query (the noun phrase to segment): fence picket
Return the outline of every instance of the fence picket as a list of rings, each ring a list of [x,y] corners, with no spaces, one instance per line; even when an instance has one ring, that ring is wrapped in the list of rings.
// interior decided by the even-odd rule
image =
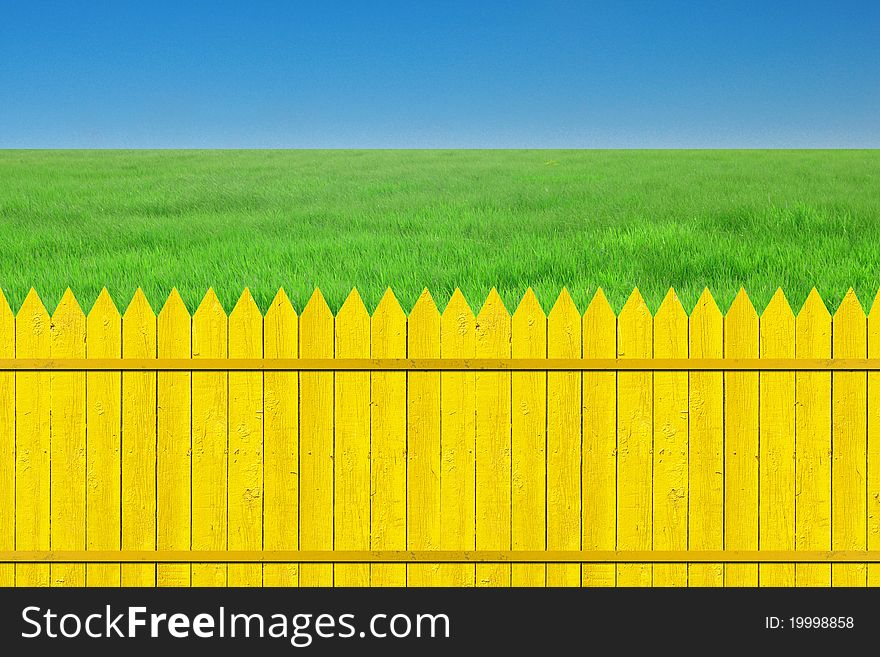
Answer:
[[[299,374],[295,372],[265,372],[264,377],[264,549],[269,550],[294,550],[299,548]],[[298,317],[282,288],[271,303],[264,319],[264,355],[268,358],[297,358],[299,353]],[[263,564],[263,586],[296,586],[299,582],[299,564]]]
[[[581,450],[582,414],[581,377],[578,372],[549,372],[547,379],[547,550],[581,550]],[[548,316],[547,329],[547,358],[582,358],[582,332],[581,317],[567,290],[563,289]],[[581,582],[580,567],[576,564],[547,564],[547,586],[579,586]]]
[[[653,376],[654,381],[653,396],[653,549],[683,550],[688,548],[688,493],[689,487],[688,444],[688,372],[656,372]],[[656,358],[688,358],[688,318],[674,290],[670,289],[654,317],[653,353]],[[653,586],[688,586],[688,564],[658,564],[654,566]]]
[[[229,372],[228,377],[229,446],[228,451],[228,518],[229,528],[228,545],[230,550],[258,550],[263,548],[263,374],[259,372]],[[261,358],[263,354],[263,318],[247,287],[229,316],[229,339],[228,350],[230,358]],[[262,569],[260,564],[230,564],[228,568],[228,582],[230,586],[260,586],[262,582]]]
[[[227,550],[228,538],[227,516],[228,460],[227,414],[228,410],[228,374],[224,372],[197,371],[192,373],[192,544],[194,550]],[[228,339],[227,317],[214,291],[210,289],[194,314],[192,320],[192,358],[223,358],[227,357]],[[226,564],[194,563],[192,567],[192,586],[226,586],[228,570]]]
[[[87,548],[97,550],[121,549],[121,523],[121,372],[87,372],[86,377],[87,409],[87,486],[86,490]],[[87,318],[86,349],[88,358],[122,357],[122,318],[105,287],[99,295]],[[121,568],[119,564],[88,564],[86,568],[86,583],[90,586],[121,586]]]
[[[507,550],[511,548],[511,374],[503,372],[477,372],[475,376],[476,396],[476,549]],[[511,317],[494,287],[476,318],[476,357],[510,358],[511,354]],[[503,564],[477,564],[476,569],[476,585],[481,586],[511,586],[511,566]]]
[[[11,372],[0,372],[0,550],[15,550],[15,438],[16,434],[15,399],[15,374]],[[15,318],[3,293],[0,290],[0,358],[15,358]],[[0,564],[0,587],[9,587],[15,585],[15,566],[11,564]]]
[[[407,434],[406,430],[407,378],[406,372],[371,372],[370,377],[371,397],[370,436],[371,465],[370,486],[370,548],[374,550],[405,550],[407,534],[406,502],[407,484]],[[370,320],[371,356],[375,358],[406,358],[407,319],[392,291],[388,288]],[[406,586],[406,564],[372,564],[370,568],[370,581],[372,586]]]
[[[440,438],[441,414],[440,394],[441,388],[441,372],[407,372],[407,548],[411,550],[437,550],[441,544],[440,488],[441,454]],[[440,358],[441,321],[439,312],[429,292],[425,288],[409,315],[407,329],[407,356],[413,358]],[[440,586],[439,564],[408,564],[407,569],[407,584],[411,586]]]
[[[867,407],[867,378],[865,372],[833,372],[833,404],[831,490],[832,517],[831,538],[831,550],[866,550],[867,525],[866,474],[866,422],[863,416]],[[850,288],[833,317],[833,357],[848,357],[865,358],[867,353],[867,326],[865,314],[854,292]],[[865,564],[833,564],[831,582],[832,586],[866,586],[867,570]]]
[[[795,377],[796,394],[795,417],[795,478],[796,550],[829,550],[831,544],[831,374],[824,372],[796,372]],[[796,318],[795,355],[799,358],[829,358],[831,354],[831,316],[814,287]],[[829,586],[831,582],[831,567],[824,564],[795,564],[795,586]]]
[[[157,398],[157,547],[164,550],[187,550],[191,548],[192,507],[192,373],[184,372],[158,372]],[[192,351],[192,319],[178,291],[174,288],[158,317],[158,353],[160,358],[190,358]],[[187,564],[157,564],[157,582],[159,586],[191,586],[191,566]]]

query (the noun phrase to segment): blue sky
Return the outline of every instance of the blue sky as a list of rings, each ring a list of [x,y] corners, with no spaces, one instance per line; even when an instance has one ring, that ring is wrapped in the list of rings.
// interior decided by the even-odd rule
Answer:
[[[880,1],[720,2],[701,1],[503,2],[456,1],[286,2],[91,1],[83,3],[0,0],[0,148],[92,147],[499,148],[880,147]]]

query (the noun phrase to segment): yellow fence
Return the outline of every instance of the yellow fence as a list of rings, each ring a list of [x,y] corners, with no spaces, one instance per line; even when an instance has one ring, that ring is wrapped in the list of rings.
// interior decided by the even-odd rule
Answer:
[[[547,315],[530,291],[511,316],[494,290],[476,316],[458,291],[441,313],[426,291],[407,317],[389,290],[371,317],[355,291],[334,317],[318,291],[298,317],[282,290],[263,316],[246,290],[228,318],[212,291],[191,316],[175,291],[157,316],[139,291],[122,316],[104,291],[86,317],[69,291],[51,317],[33,291],[15,316],[0,295],[0,585],[320,586],[877,585],[880,574],[880,303],[867,316],[851,291],[832,317],[815,290],[796,316],[780,291],[759,317],[744,291],[723,316],[707,290],[689,316],[671,290],[653,318],[637,290],[616,317],[600,290],[582,315],[564,290]]]

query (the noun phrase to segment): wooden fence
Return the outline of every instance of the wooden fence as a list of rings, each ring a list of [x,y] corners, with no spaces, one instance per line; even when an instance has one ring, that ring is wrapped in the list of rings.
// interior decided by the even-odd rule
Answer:
[[[156,317],[140,290],[121,316],[105,290],[86,317],[69,291],[51,317],[33,290],[15,316],[0,297],[0,585],[319,586],[877,585],[880,568],[880,302],[867,317],[851,291],[832,317],[814,290],[796,317],[780,290],[760,317],[743,291],[723,316],[707,290],[689,316],[671,290],[653,318],[637,290],[616,317],[600,290],[582,315],[564,290],[547,315],[529,291],[511,317],[494,290],[476,316],[458,291],[441,313],[426,290],[407,317],[389,290],[371,317],[355,291],[334,317],[318,290],[299,317],[281,290],[263,317],[247,290],[228,317],[211,290],[192,317],[175,291]]]

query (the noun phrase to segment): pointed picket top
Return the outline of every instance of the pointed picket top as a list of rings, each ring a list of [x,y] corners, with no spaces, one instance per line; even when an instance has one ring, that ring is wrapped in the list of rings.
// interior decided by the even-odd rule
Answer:
[[[540,303],[532,288],[529,286],[514,313],[514,319],[519,315],[531,322],[547,319]]]
[[[271,302],[268,308],[265,316],[267,320],[272,316],[278,315],[287,318],[291,317],[295,320],[298,316],[285,290],[281,286]]]
[[[476,319],[477,357],[510,357],[511,325],[511,318],[496,288],[492,287]]]
[[[553,319],[559,318],[560,322],[564,318],[570,321],[575,316],[580,320],[580,313],[578,309],[566,287],[563,287],[558,297],[548,315],[548,318]]]
[[[193,317],[206,315],[221,314],[225,316],[225,312],[219,299],[212,287],[207,290],[205,295],[194,313]],[[134,299],[132,303],[134,305]]]
[[[582,334],[581,315],[566,288],[563,288],[548,316],[547,329],[548,334],[547,351],[548,358],[579,358],[582,354]]]
[[[146,297],[141,288],[138,287],[123,316],[124,320],[134,321],[141,320],[146,321],[155,318],[155,314]]]
[[[1,289],[0,292],[0,351],[5,352],[1,357],[14,357],[15,331],[15,319],[10,307]]]
[[[302,313],[302,318],[307,318],[319,316],[332,315],[329,307],[322,293],[319,288],[315,288]]]
[[[793,311],[782,289],[778,288],[761,315],[761,320],[770,319],[794,317]]]
[[[424,288],[409,314],[409,319],[431,317],[435,316],[439,317],[440,312],[428,288]]]
[[[230,315],[230,321],[237,321],[258,322],[262,319],[262,315],[249,289],[245,287]]]
[[[103,287],[99,294],[88,315],[90,320],[94,314],[95,317],[108,318],[119,315],[118,310],[109,293],[106,287]]]
[[[795,318],[789,303],[780,287],[776,292],[760,317],[760,354],[762,358],[790,358],[795,357]]]
[[[876,358],[880,357],[880,289],[876,294],[867,320],[868,336],[868,347],[867,354],[869,358]]]
[[[728,310],[725,318],[737,321],[750,321],[757,318],[757,312],[751,300],[743,287],[741,287]]]
[[[690,316],[688,329],[689,337],[689,357],[694,358],[723,358],[724,340],[724,320],[718,307],[708,288],[704,288]]]
[[[357,317],[360,321],[364,318],[369,318],[369,314],[365,305],[357,289],[353,288],[337,313],[337,320],[344,317],[354,318]]]
[[[816,288],[813,286],[798,314],[798,320],[802,317],[807,318],[812,318],[816,320],[826,319],[830,320],[831,315]]]
[[[407,331],[407,356],[414,358],[440,358],[440,313],[429,291],[426,287],[420,295],[408,316]]]
[[[653,339],[654,349],[653,356],[660,358],[686,358],[688,354],[688,316],[673,288],[670,288],[654,317],[654,335]]]
[[[618,357],[651,358],[653,353],[653,336],[652,315],[639,291],[636,287],[618,316],[618,329],[617,352]]]
[[[49,314],[36,291],[32,287],[20,308],[16,318],[16,329],[17,335],[26,335],[38,337],[48,337],[50,322]]]
[[[371,358],[381,358],[405,357],[407,346],[407,319],[404,312],[390,287],[388,287],[383,295],[372,316],[370,329],[371,341]]]
[[[68,287],[63,294],[61,299],[52,316],[53,323],[57,321],[64,321],[65,319],[85,316],[71,289]]]
[[[598,288],[583,316],[582,331],[583,357],[588,358],[616,358],[617,319],[602,289]]]
[[[687,321],[687,314],[681,302],[673,288],[670,287],[655,315],[655,320],[673,323]]]
[[[834,315],[834,320],[837,321],[840,319],[855,320],[863,320],[865,317],[865,312],[854,290],[850,288],[839,305]]]
[[[185,303],[175,286],[171,291],[168,298],[162,308],[159,314],[160,320],[164,318],[183,318],[190,319],[190,315]]]
[[[474,318],[474,314],[460,289],[456,288],[451,296],[449,301],[442,314],[443,318],[458,316],[469,318]]]
[[[406,320],[406,316],[391,288],[388,286],[382,297],[373,314],[373,320],[381,319],[386,322],[396,321],[397,322]]]
[[[598,287],[587,309],[584,314],[584,320],[599,321],[611,319],[616,321],[616,316],[602,288]]]
[[[87,356],[101,358],[121,356],[121,316],[106,288],[103,288],[92,307],[87,317],[86,323],[87,329]]]

